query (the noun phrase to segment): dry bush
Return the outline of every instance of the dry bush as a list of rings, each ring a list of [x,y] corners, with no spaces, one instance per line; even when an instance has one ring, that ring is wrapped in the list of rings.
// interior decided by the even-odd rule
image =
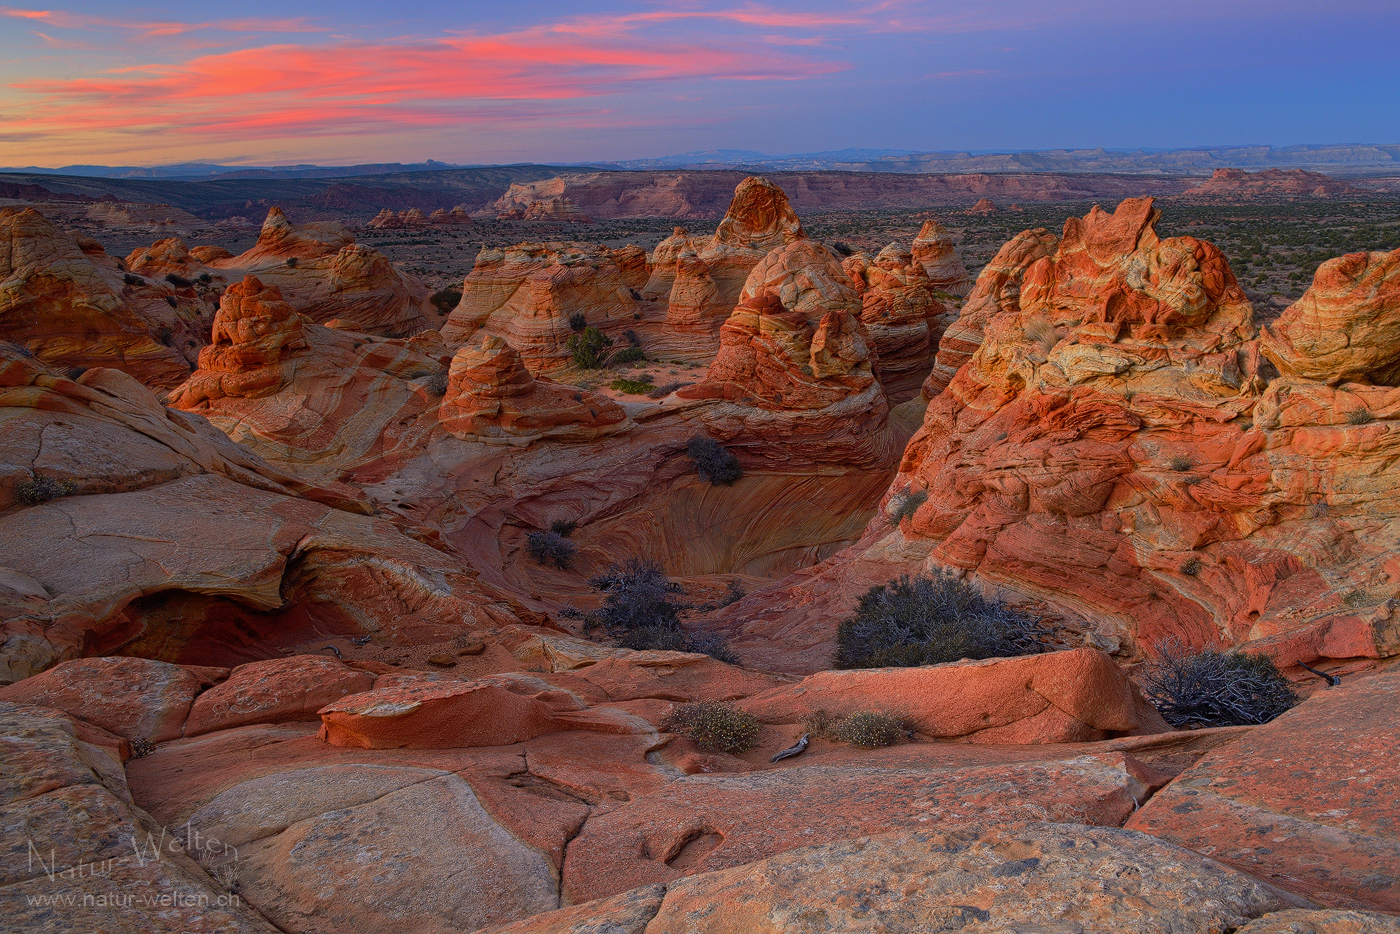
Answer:
[[[1224,653],[1213,650],[1191,652],[1178,643],[1170,643],[1160,649],[1160,657],[1146,667],[1143,679],[1144,693],[1169,723],[1176,727],[1254,725],[1268,722],[1298,703],[1299,699],[1291,685],[1267,656],[1234,652]]]
[[[686,734],[704,750],[736,754],[748,751],[756,745],[760,730],[759,721],[752,715],[724,702],[705,702],[685,705],[677,709],[671,720],[670,726]]]

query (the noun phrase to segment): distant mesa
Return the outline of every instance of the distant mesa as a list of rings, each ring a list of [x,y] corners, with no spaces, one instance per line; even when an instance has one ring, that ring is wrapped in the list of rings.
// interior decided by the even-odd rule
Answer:
[[[1190,189],[1181,196],[1185,200],[1224,200],[1301,199],[1357,196],[1368,193],[1344,180],[1304,169],[1286,169],[1272,168],[1254,172],[1236,168],[1220,168],[1213,171],[1211,178]]]
[[[450,210],[438,209],[427,215],[416,206],[396,213],[388,208],[382,209],[378,215],[365,226],[377,229],[405,229],[434,226],[469,225],[474,222],[463,205],[458,205]]]
[[[590,224],[593,220],[582,211],[570,197],[552,197],[528,202],[515,202],[497,212],[497,218],[531,221],[549,221]]]

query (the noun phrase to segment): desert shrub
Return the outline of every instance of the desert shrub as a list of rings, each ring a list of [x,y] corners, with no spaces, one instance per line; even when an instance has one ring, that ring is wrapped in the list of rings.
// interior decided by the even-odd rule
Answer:
[[[1193,577],[1198,575],[1202,569],[1203,563],[1199,558],[1193,557],[1183,563],[1180,569],[1182,574]]]
[[[449,382],[448,370],[443,369],[430,374],[424,382],[425,389],[433,396],[444,396],[448,388]]]
[[[128,273],[123,275],[123,281],[125,285],[132,286],[140,286],[145,284],[145,280],[141,277],[133,274]]]
[[[560,570],[567,569],[577,551],[577,546],[562,535],[552,531],[533,531],[526,534],[526,547],[528,553],[541,565],[552,564]]]
[[[623,336],[630,347],[639,347],[641,344],[641,339],[635,330],[629,328],[623,331]]]
[[[430,299],[431,303],[443,313],[450,313],[461,300],[462,294],[461,290],[453,288],[445,288],[433,294]]]
[[[568,338],[566,347],[572,357],[574,365],[582,369],[597,369],[603,366],[606,349],[614,343],[595,326],[588,326],[583,331]]]
[[[36,476],[29,480],[20,481],[15,488],[16,500],[27,505],[35,505],[71,495],[77,490],[72,482],[43,476]]]
[[[701,478],[714,485],[731,485],[742,477],[742,469],[735,455],[712,439],[700,435],[688,441],[687,450],[688,456],[695,460],[697,472]]]
[[[750,750],[756,745],[760,730],[760,724],[754,716],[722,701],[684,705],[676,710],[670,725],[686,734],[703,750],[737,754]]]
[[[148,739],[144,737],[136,737],[131,740],[129,745],[131,758],[142,758],[156,752],[156,746]]]
[[[579,524],[575,521],[558,519],[551,522],[550,531],[566,538],[570,537],[577,528]]]
[[[902,719],[887,713],[866,711],[854,713],[836,722],[830,731],[834,739],[864,748],[874,748],[892,745],[896,743],[905,729]]]
[[[67,369],[66,374],[67,378],[75,381],[79,380],[88,368],[81,366],[75,366]]]
[[[165,276],[165,281],[177,288],[187,288],[193,286],[193,281],[174,273],[170,273]]]
[[[296,268],[298,265],[298,257],[291,257],[286,260],[286,266],[290,268]]]
[[[747,595],[747,591],[737,579],[730,579],[727,584],[725,596],[719,601],[719,606],[723,607],[728,606],[738,601]]]
[[[632,346],[620,350],[614,353],[609,360],[609,364],[624,364],[638,362],[646,359],[644,350],[638,346]]]
[[[201,274],[197,277],[197,281],[203,284],[210,284],[212,281],[212,275],[207,272]]]
[[[854,251],[849,245],[841,241],[836,241],[831,244],[832,249],[838,254],[843,257],[848,257],[852,255]]]
[[[630,379],[621,378],[614,380],[610,384],[612,389],[626,394],[637,395],[644,394],[655,388],[650,382],[646,382]]]
[[[1364,409],[1355,409],[1348,412],[1345,417],[1348,424],[1355,425],[1364,425],[1375,421],[1375,416],[1370,410]]]
[[[690,634],[681,629],[679,613],[684,606],[676,601],[675,595],[683,592],[681,587],[668,579],[657,563],[633,558],[621,564],[614,564],[602,574],[590,580],[590,586],[605,595],[603,606],[585,617],[588,626],[603,628],[622,647],[637,650],[687,651],[704,654],[733,665],[737,660],[723,637],[711,634]]]
[[[174,295],[168,295],[164,297],[166,302],[171,308],[178,308],[178,301]]]
[[[652,399],[662,399],[674,392],[686,384],[679,382],[672,382],[653,388],[645,394]]]
[[[1044,650],[1044,632],[1036,618],[1014,610],[1001,601],[987,597],[965,581],[942,574],[931,577],[902,577],[870,590],[860,598],[855,614],[839,625],[834,668],[909,667],[955,661],[1037,653]]]
[[[1179,472],[1184,472],[1190,470],[1194,467],[1194,463],[1191,458],[1183,455],[1177,455],[1170,458],[1167,463],[1172,470]]]
[[[1173,642],[1159,649],[1160,656],[1147,666],[1143,675],[1144,693],[1169,723],[1177,727],[1193,725],[1208,726],[1252,725],[1266,723],[1298,703],[1299,699],[1288,681],[1267,656],[1210,650],[1192,652]]]
[[[587,327],[586,316],[583,312],[573,312],[567,320],[572,331],[576,333],[581,332]]]
[[[928,499],[928,492],[924,490],[906,490],[892,496],[888,506],[888,514],[892,522],[897,525],[905,519],[912,518],[917,511]]]

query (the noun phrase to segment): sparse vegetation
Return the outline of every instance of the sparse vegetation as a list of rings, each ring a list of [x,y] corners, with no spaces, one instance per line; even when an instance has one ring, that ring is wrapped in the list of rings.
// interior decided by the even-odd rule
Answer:
[[[1159,657],[1147,666],[1143,680],[1144,692],[1166,720],[1175,727],[1248,725],[1267,723],[1298,703],[1299,697],[1268,656],[1210,650],[1190,652],[1176,642],[1159,648]]]
[[[834,663],[835,668],[912,667],[960,660],[1031,654],[1043,651],[1045,633],[1036,618],[1014,610],[1001,601],[988,598],[970,584],[945,574],[901,578],[871,589],[861,597],[855,614],[839,625]]]
[[[435,396],[444,396],[449,386],[449,375],[447,369],[442,369],[430,374],[424,382],[424,386],[430,395]]]
[[[1176,455],[1169,458],[1167,462],[1168,466],[1173,470],[1179,472],[1183,472],[1191,470],[1195,465],[1192,459],[1183,455]]]
[[[144,285],[145,281],[142,277],[129,273],[123,274],[123,281],[125,285],[135,287]]]
[[[632,558],[620,564],[615,564],[589,582],[596,591],[605,594],[603,606],[584,617],[588,627],[602,628],[622,647],[637,650],[659,650],[697,652],[733,665],[737,660],[722,637],[712,634],[691,634],[682,630],[679,613],[684,608],[673,596],[684,592],[679,585],[669,580],[656,562]]]
[[[608,347],[612,346],[613,340],[605,335],[596,326],[587,326],[584,330],[569,337],[566,343],[566,347],[572,357],[574,365],[582,369],[600,369],[604,364],[604,359]]]
[[[867,711],[854,713],[836,723],[830,731],[834,739],[862,748],[876,748],[895,744],[906,728],[902,719],[888,713]]]
[[[571,520],[557,519],[551,522],[550,531],[566,538],[570,537],[574,531],[578,528],[578,522]]]
[[[1375,421],[1375,416],[1369,409],[1359,408],[1348,412],[1345,417],[1346,422],[1351,425],[1364,425],[1369,424]]]
[[[1193,557],[1183,563],[1180,569],[1182,574],[1193,577],[1198,575],[1204,566],[1202,562],[1199,558]]]
[[[712,439],[700,436],[691,439],[687,446],[687,455],[696,461],[696,469],[700,477],[713,485],[731,485],[742,477],[742,468],[736,456]]]
[[[632,395],[640,395],[648,393],[655,388],[650,382],[646,382],[630,379],[620,378],[612,381],[611,386],[613,390]]]
[[[193,286],[193,281],[174,273],[170,273],[165,276],[165,281],[176,288],[188,288]]]
[[[642,361],[646,359],[644,350],[638,346],[629,346],[613,353],[608,361],[610,365],[616,365],[632,363]]]
[[[286,266],[290,268],[296,268],[298,265],[298,257],[291,257],[286,260]]]
[[[896,525],[900,524],[904,519],[912,518],[917,511],[928,499],[928,492],[924,490],[907,490],[895,494],[890,500],[888,506],[888,514],[892,522]]]
[[[172,295],[167,295],[163,298],[171,308],[178,308],[178,301],[176,297]]]
[[[577,546],[561,534],[553,531],[533,531],[526,534],[526,547],[528,553],[541,565],[553,564],[557,569],[567,570],[577,552]]]
[[[448,287],[440,290],[432,295],[430,301],[441,313],[445,314],[449,313],[455,308],[462,298],[462,290]]]
[[[26,505],[35,505],[75,494],[76,486],[70,481],[43,476],[36,476],[29,480],[20,481],[15,487],[16,500]]]
[[[134,737],[129,744],[131,758],[142,758],[148,756],[156,751],[156,746],[148,739],[144,737]]]
[[[569,324],[572,331],[576,333],[582,332],[587,326],[586,315],[582,312],[572,312],[569,318]]]
[[[685,705],[677,709],[668,726],[688,735],[701,749],[738,755],[755,747],[760,731],[760,724],[754,716],[725,702],[707,702]]]

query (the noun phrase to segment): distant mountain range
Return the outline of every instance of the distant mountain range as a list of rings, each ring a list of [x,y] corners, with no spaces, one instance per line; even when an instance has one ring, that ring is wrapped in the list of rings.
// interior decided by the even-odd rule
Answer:
[[[749,150],[718,149],[590,165],[615,170],[663,170],[842,171],[908,173],[1020,173],[1031,172],[1208,175],[1216,168],[1299,168],[1346,176],[1400,174],[1400,144],[1357,144],[1351,145],[1227,146],[1178,149],[990,151],[924,152],[909,150],[848,148],[843,150],[773,155]],[[345,166],[231,166],[202,163],[185,163],[154,167],[75,165],[58,168],[18,167],[0,168],[0,173],[122,179],[152,179],[194,181],[251,179],[330,179],[467,169],[512,168],[507,166],[457,165],[430,160],[415,164],[386,163]],[[585,168],[574,164],[552,164],[558,170]]]

